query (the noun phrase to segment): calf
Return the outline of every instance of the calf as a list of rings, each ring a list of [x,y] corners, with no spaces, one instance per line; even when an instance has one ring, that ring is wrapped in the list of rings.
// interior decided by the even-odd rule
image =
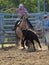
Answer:
[[[23,38],[21,45],[22,43],[23,48],[24,46],[24,42],[26,39],[26,45],[28,45],[28,39],[33,45],[35,51],[34,39],[37,43],[38,42],[40,49],[41,47],[40,42],[38,38],[37,34],[36,34],[33,32],[29,30],[22,30],[23,37],[24,39]]]

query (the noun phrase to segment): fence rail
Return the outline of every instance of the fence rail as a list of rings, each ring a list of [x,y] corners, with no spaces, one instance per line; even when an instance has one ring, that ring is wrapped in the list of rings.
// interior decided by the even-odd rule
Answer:
[[[13,43],[14,45],[16,42],[16,38],[14,30],[13,32],[12,29],[14,25],[17,20],[17,17],[20,15],[16,14],[10,14],[0,13],[0,45],[1,43],[3,47],[3,44],[8,44],[6,43],[11,44]],[[35,26],[36,25],[39,20],[40,22],[40,19],[42,19],[44,15],[44,13],[31,13],[27,16],[29,16],[29,19],[33,26]],[[33,17],[34,17],[34,18],[33,19]]]

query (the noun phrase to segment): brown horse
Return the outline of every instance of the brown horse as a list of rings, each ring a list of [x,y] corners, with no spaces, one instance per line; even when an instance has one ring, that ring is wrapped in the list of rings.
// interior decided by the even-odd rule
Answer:
[[[15,32],[17,35],[19,40],[18,41],[18,47],[20,45],[19,42],[20,39],[21,41],[23,37],[22,30],[24,30],[28,29],[33,31],[33,26],[30,27],[32,28],[29,27],[27,21],[26,16],[22,16],[24,17],[20,20],[20,24],[18,21],[19,24],[15,24],[17,25],[13,28],[15,28]]]

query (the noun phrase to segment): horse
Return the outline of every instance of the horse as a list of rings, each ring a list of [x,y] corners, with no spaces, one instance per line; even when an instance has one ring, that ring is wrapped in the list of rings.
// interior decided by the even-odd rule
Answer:
[[[24,30],[28,29],[33,31],[34,29],[32,25],[31,25],[29,21],[29,25],[30,24],[28,27],[27,22],[28,18],[27,20],[25,16],[23,16],[23,18],[17,22],[16,23],[14,27],[15,32],[17,35],[18,39],[21,39],[22,41],[23,33],[22,35],[22,30]],[[27,44],[28,40],[26,40],[26,42]],[[25,45],[29,46],[28,45],[28,44]],[[22,46],[24,47],[23,44]]]

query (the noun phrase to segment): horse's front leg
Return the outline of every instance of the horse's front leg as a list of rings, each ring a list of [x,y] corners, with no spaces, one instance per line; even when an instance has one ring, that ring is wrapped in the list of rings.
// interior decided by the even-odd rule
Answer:
[[[18,49],[21,48],[21,40],[16,33],[16,45]]]
[[[25,49],[24,42],[26,40],[22,40],[21,43],[21,44],[23,48],[24,49]]]

